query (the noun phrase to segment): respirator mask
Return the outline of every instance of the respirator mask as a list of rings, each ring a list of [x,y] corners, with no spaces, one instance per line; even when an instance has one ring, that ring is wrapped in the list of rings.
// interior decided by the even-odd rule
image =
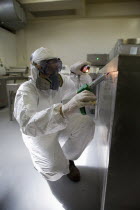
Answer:
[[[36,82],[36,85],[38,89],[43,90],[49,90],[47,89],[57,90],[62,86],[63,82],[63,80],[60,74],[58,73],[61,71],[62,67],[62,61],[58,58],[54,58],[47,60],[48,59],[40,61],[38,70],[39,72]],[[41,76],[42,74],[43,76],[43,77]]]

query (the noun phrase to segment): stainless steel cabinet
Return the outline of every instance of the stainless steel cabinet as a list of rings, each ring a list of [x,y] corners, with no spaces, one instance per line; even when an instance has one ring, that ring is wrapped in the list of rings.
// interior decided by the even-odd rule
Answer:
[[[92,155],[98,157],[98,158],[99,180],[99,184],[101,200],[101,210],[129,210],[140,209],[140,56],[136,55],[120,55],[115,58],[102,69],[101,72],[110,72],[107,80],[102,82],[98,87],[97,93],[98,97],[98,103],[95,116],[96,120],[96,127],[94,140],[96,143],[96,153]]]

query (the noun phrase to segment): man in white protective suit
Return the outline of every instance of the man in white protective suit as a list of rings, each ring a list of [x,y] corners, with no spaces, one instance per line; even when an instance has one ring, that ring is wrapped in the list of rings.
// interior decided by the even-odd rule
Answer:
[[[74,160],[77,160],[88,144],[93,139],[94,131],[94,121],[88,116],[84,116],[80,113],[79,108],[95,103],[96,98],[94,94],[88,91],[84,91],[76,95],[76,89],[72,80],[68,77],[60,73],[63,64],[59,58],[51,56],[48,49],[42,47],[33,52],[31,59],[31,80],[23,83],[18,90],[15,98],[14,111],[14,115],[19,124],[23,139],[23,140],[29,151],[35,168],[49,181],[55,181],[59,179],[64,175],[67,175],[69,179],[76,182],[80,180],[80,173],[78,169],[74,164]],[[63,104],[64,99],[68,101],[67,103]],[[78,66],[76,66],[77,70]]]
[[[71,80],[75,83],[75,85],[77,88],[78,89],[84,84],[90,84],[92,81],[92,79],[89,74],[88,75],[89,69],[87,68],[87,70],[88,72],[85,72],[81,70],[85,68],[83,67],[88,67],[88,65],[91,63],[87,62],[78,61],[78,62],[70,66],[70,76]]]

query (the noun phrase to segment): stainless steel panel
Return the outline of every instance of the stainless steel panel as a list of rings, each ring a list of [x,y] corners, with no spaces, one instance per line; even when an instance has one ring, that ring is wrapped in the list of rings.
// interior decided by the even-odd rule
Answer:
[[[140,55],[140,38],[136,38],[138,39],[119,39],[116,43],[112,50],[110,51],[109,56],[109,61],[110,61],[115,57],[118,55],[123,54],[129,55],[131,54]]]
[[[108,168],[109,153],[110,147],[111,134],[112,130],[114,112],[115,100],[116,95],[116,91],[118,75],[118,71],[114,71],[115,68],[118,60],[115,60],[113,64],[111,64],[111,68],[110,69],[110,64],[108,69],[104,68],[100,71],[104,72],[110,72],[110,73],[107,79],[98,85],[96,94],[98,99],[95,116],[96,128],[95,133],[94,140],[96,143],[96,149],[97,163],[99,179],[100,197],[100,208],[102,208],[103,210],[104,204],[106,185],[106,183]],[[114,69],[113,67],[114,64]]]
[[[101,72],[111,72],[108,79],[100,84],[98,87],[98,105],[96,111],[96,126],[95,139],[97,147],[98,163],[100,182],[101,210],[129,210],[140,209],[140,198],[139,200],[140,192],[140,169],[139,165],[140,159],[139,151],[140,145],[140,139],[139,135],[140,127],[140,56],[128,55],[121,55],[114,59],[101,70]]]
[[[92,62],[90,63],[94,66],[103,66],[107,64],[108,63],[108,59],[109,55],[107,54],[87,54],[87,61]]]
[[[115,112],[111,140],[111,145],[109,166],[108,173],[105,204],[105,210],[129,210],[140,209],[140,173],[140,165],[139,167],[140,159],[140,154],[139,150],[140,146],[140,93],[140,57],[139,60],[139,73],[135,67],[135,62],[130,64],[129,71],[124,67],[123,71],[119,73],[117,88],[115,108]]]

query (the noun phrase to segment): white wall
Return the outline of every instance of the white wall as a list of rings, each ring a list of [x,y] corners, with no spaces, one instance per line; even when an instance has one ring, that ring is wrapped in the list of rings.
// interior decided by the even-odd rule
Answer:
[[[17,62],[16,59],[16,35],[2,28],[0,28],[0,59],[2,60],[3,64],[7,66],[7,67],[10,66],[15,66]]]
[[[69,65],[79,60],[85,60],[88,53],[109,53],[109,52],[119,38],[131,38],[140,37],[140,18],[97,18],[99,19],[91,18],[87,18],[83,19],[68,19],[50,20],[46,20],[38,22],[33,22],[28,24],[25,30],[25,37],[26,43],[25,41],[26,46],[24,45],[27,51],[27,58],[29,58],[31,53],[37,48],[42,47],[40,46],[49,47],[53,51],[55,55],[60,57],[64,63]],[[19,39],[18,43],[18,47],[23,46],[23,38],[20,43],[20,37],[16,37]]]
[[[22,29],[18,31],[17,30],[16,37],[17,53],[17,66],[25,66],[27,63],[27,59],[28,61],[27,56],[26,40],[26,36],[25,31],[26,30]]]

